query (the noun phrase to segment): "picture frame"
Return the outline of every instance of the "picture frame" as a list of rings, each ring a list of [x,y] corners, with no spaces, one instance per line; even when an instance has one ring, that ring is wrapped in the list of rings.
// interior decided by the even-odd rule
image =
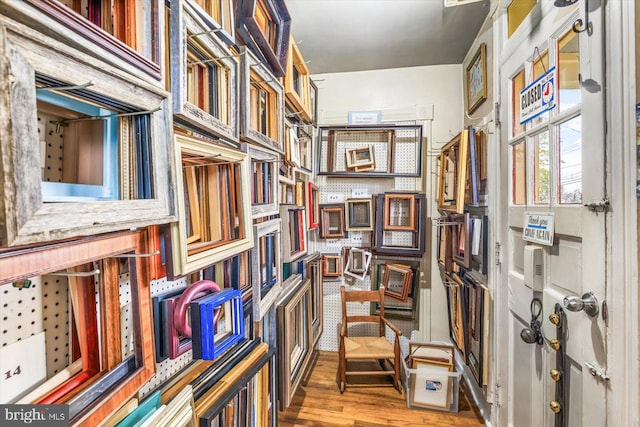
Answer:
[[[382,283],[385,288],[385,297],[392,298],[406,303],[413,284],[413,272],[410,266],[394,263],[386,262]]]
[[[471,114],[487,99],[487,74],[486,51],[486,43],[481,43],[466,69],[465,79],[466,85],[466,95],[467,113]]]
[[[1,207],[0,217],[7,218],[0,226],[0,247],[14,247],[33,244],[41,244],[83,236],[108,233],[175,221],[176,200],[171,190],[175,185],[176,173],[168,128],[170,109],[169,98],[163,90],[149,86],[142,87],[134,93],[130,91],[130,84],[134,84],[134,77],[123,73],[119,84],[113,84],[113,75],[102,69],[111,67],[97,60],[93,65],[79,65],[71,60],[78,52],[63,43],[52,46],[29,43],[24,26],[19,25],[4,36],[4,49],[16,51],[16,55],[3,55],[2,66],[10,68],[16,72],[15,90],[2,92],[2,102],[12,106],[5,136],[0,143],[8,165],[21,161],[21,167],[15,170],[5,168],[0,171],[4,185],[0,191],[0,196],[5,202]],[[153,198],[107,200],[91,204],[91,210],[86,210],[87,202],[80,200],[68,201],[64,203],[48,203],[44,201],[42,191],[41,147],[38,133],[36,93],[50,90],[55,87],[86,84],[90,80],[94,85],[74,92],[74,98],[89,100],[113,111],[147,113],[150,133],[155,136],[150,141],[149,159],[145,175],[154,191]],[[67,14],[67,8],[59,2],[54,2]],[[28,7],[25,2],[18,2],[20,6]],[[136,139],[130,135],[128,141]],[[129,188],[124,181],[122,187]],[[124,145],[119,146],[120,154]],[[119,161],[126,157],[118,156]],[[112,214],[118,212],[117,218]]]
[[[413,196],[416,204],[415,213],[417,220],[415,231],[384,230],[384,199],[381,195],[377,197],[376,202],[377,206],[375,211],[376,219],[376,226],[374,235],[373,248],[374,253],[380,255],[414,257],[420,257],[425,253],[427,236],[430,231],[427,227],[426,208],[426,195],[417,193]]]
[[[308,187],[308,199],[307,210],[309,219],[309,223],[308,227],[310,230],[319,228],[320,224],[320,206],[319,202],[320,198],[319,193],[319,188],[312,182],[310,181],[307,183]]]
[[[284,284],[285,293],[277,304],[279,371],[279,383],[280,387],[279,394],[280,410],[284,410],[290,405],[294,395],[304,376],[312,355],[311,335],[311,288],[309,278],[304,279],[297,273],[291,276]]]
[[[476,132],[472,126],[469,126],[467,130],[469,140],[468,145],[469,153],[466,164],[465,200],[464,201],[466,205],[477,206],[479,201],[479,186],[478,163],[478,154],[476,138]]]
[[[296,205],[286,204],[280,204],[281,234],[281,246],[282,254],[281,261],[285,263],[296,261],[307,253],[308,248],[307,241],[306,215],[305,208]]]
[[[472,250],[471,243],[472,223],[469,212],[468,213],[451,215],[450,220],[454,223],[451,227],[453,242],[453,260],[461,267],[467,269],[471,268],[471,254]]]
[[[318,99],[319,91],[317,85],[310,77],[309,81],[310,87],[310,99],[309,103],[311,111],[312,118],[311,125],[315,128],[318,124]]]
[[[286,75],[291,27],[291,19],[284,0],[238,0],[237,7],[237,33],[245,44],[260,60],[264,60],[269,66],[274,76],[280,78]]]
[[[450,331],[450,336],[453,342],[461,353],[465,361],[466,360],[468,347],[465,331],[465,327],[467,315],[464,309],[466,305],[465,287],[461,278],[455,273],[443,273],[443,282],[447,289],[447,297]]]
[[[323,126],[318,129],[316,149],[316,167],[317,175],[324,175],[339,178],[357,177],[364,178],[420,177],[422,172],[422,148],[423,144],[422,125],[348,125],[346,126]],[[369,151],[374,162],[367,165],[356,165],[350,169],[347,164],[347,160],[352,158],[348,154],[351,150],[364,148],[366,152],[366,147],[371,147]],[[416,161],[406,161],[408,159]]]
[[[185,173],[179,176],[177,187],[179,222],[171,224],[171,235],[172,261],[169,265],[168,272],[173,278],[200,270],[217,262],[250,249],[253,245],[253,229],[251,217],[250,188],[250,160],[247,154],[230,148],[214,145],[204,140],[176,133],[175,138],[176,158],[180,159]],[[190,218],[197,218],[202,212],[208,215],[195,223],[189,222]],[[190,183],[194,175],[200,179],[200,186]],[[228,186],[220,186],[215,183],[223,180],[229,182]],[[188,192],[190,188],[199,190],[196,198],[194,192]],[[186,172],[190,169],[197,169],[198,173]],[[196,229],[198,224],[202,224],[200,230]],[[227,193],[221,193],[220,188]]]
[[[228,288],[191,302],[192,346],[194,359],[215,360],[227,350],[244,338],[244,322],[242,296],[239,290]]]
[[[464,207],[464,203],[467,165],[468,145],[468,131],[465,129],[442,147],[439,158],[438,195],[438,210],[444,213],[455,213],[462,214]]]
[[[280,154],[284,153],[284,140],[285,136],[284,117],[284,89],[282,85],[266,65],[259,60],[247,47],[240,47],[240,105],[245,114],[240,114],[240,138],[244,141],[259,145]]]
[[[336,278],[343,276],[343,260],[342,255],[338,254],[323,254],[323,277]]]
[[[278,175],[279,157],[277,153],[271,150],[257,146],[243,143],[241,147],[242,151],[248,154],[251,166],[251,213],[252,219],[256,219],[278,214],[279,213],[278,202]]]
[[[310,280],[311,294],[312,303],[311,304],[311,318],[312,340],[312,348],[315,348],[322,334],[324,322],[323,309],[323,285],[322,256],[319,252],[315,252],[304,259],[307,269],[304,276]]]
[[[370,264],[371,278],[371,290],[378,290],[383,283],[385,271],[385,264],[390,263],[401,264],[411,268],[413,275],[413,279],[406,302],[397,299],[391,298],[385,295],[384,310],[385,317],[412,321],[418,319],[418,295],[419,283],[420,261],[410,261],[405,259],[394,257],[386,257],[374,256]],[[370,313],[375,315],[379,314],[379,303],[371,303],[370,308]]]
[[[298,119],[306,123],[311,123],[313,120],[313,115],[311,107],[310,90],[310,73],[305,61],[297,45],[292,36],[289,36],[289,49],[287,61],[286,73],[284,77],[284,83],[286,103],[288,103],[290,108]]]
[[[454,346],[447,344],[424,343],[414,342],[410,342],[409,347],[408,364],[410,368],[414,368],[413,360],[415,359],[424,360],[445,365],[455,366],[455,350]]]
[[[486,384],[488,377],[488,364],[487,360],[488,356],[488,337],[490,302],[490,293],[486,283],[480,275],[473,271],[467,271],[462,278],[468,290],[467,319],[467,339],[469,346],[466,362],[469,367],[474,378],[480,387]]]
[[[211,30],[215,30],[216,35],[222,39],[227,45],[235,45],[235,15],[234,4],[232,0],[218,0],[214,1],[202,0],[195,0],[194,8],[206,23]]]
[[[166,315],[163,301],[169,298],[175,297],[179,297],[186,288],[180,288],[152,296],[152,305],[154,328],[154,337],[156,357],[156,363],[160,363],[170,357],[168,341],[169,342],[168,334],[169,322],[173,323],[173,309],[169,310],[170,317]]]
[[[453,370],[451,366],[443,365],[416,360],[414,364],[415,373],[411,375],[411,386],[409,399],[411,407],[417,407],[429,409],[433,409],[448,410],[450,406],[452,381],[448,374]]]
[[[319,204],[320,214],[320,230],[319,237],[325,239],[345,238],[347,234],[344,221],[345,213],[345,204]]]
[[[345,200],[345,210],[347,214],[347,218],[346,231],[373,231],[373,203],[371,198],[349,198]]]
[[[415,231],[415,209],[416,205],[415,200],[415,195],[408,193],[384,193],[384,230]]]
[[[357,169],[362,170],[363,167],[369,166],[375,169],[375,161],[374,148],[372,144],[366,147],[354,148],[346,150],[345,154],[347,167],[349,169]]]
[[[344,274],[360,280],[364,280],[368,272],[372,257],[372,253],[362,249],[354,248],[350,248],[346,264],[344,270]]]
[[[280,240],[281,228],[281,224],[280,219],[274,219],[254,225],[254,235],[257,243],[251,251],[251,280],[253,288],[253,310],[254,322],[260,321],[274,304],[282,289],[281,238]]]
[[[82,15],[79,11],[69,7],[62,2],[51,0],[28,0],[24,2],[15,2],[10,5],[11,10],[5,13],[11,17],[14,13],[30,15],[33,26],[43,25],[52,28],[50,22],[43,22],[45,17],[39,17],[28,9],[33,7],[44,13],[48,19],[53,19],[60,24],[60,29],[70,29],[76,34],[74,42],[87,46],[92,45],[88,52],[99,60],[104,60],[104,53],[128,64],[122,69],[134,75],[141,71],[158,81],[162,79],[162,63],[160,22],[162,10],[162,4],[160,0],[152,0],[148,2],[147,7],[143,12],[144,16],[137,16],[135,9],[135,0],[129,0],[120,8],[121,19],[105,28]],[[56,39],[68,43],[68,35],[58,30],[52,33]],[[128,26],[123,22],[128,19],[132,21]]]
[[[81,391],[72,397],[67,395],[64,399],[69,405],[71,421],[74,425],[87,426],[95,425],[126,402],[155,374],[155,355],[153,349],[152,313],[147,270],[147,260],[144,256],[145,238],[143,231],[128,231],[86,238],[79,241],[62,242],[55,245],[43,246],[24,251],[0,253],[0,286],[38,275],[45,275],[80,266],[91,265],[96,262],[100,263],[100,274],[92,270],[81,282],[95,283],[95,274],[99,274],[98,281],[102,298],[100,312],[101,337],[104,343],[102,357],[106,367],[96,381],[83,383]],[[132,299],[133,331],[134,343],[132,356],[122,361],[122,347],[114,344],[122,341],[121,336],[120,306],[118,292],[120,261],[117,256],[124,256],[124,265],[128,268]],[[76,376],[69,381],[78,382]],[[117,382],[117,387],[109,388]],[[93,334],[86,333],[85,338]]]
[[[192,1],[184,0],[172,1],[169,17],[170,37],[171,90],[173,97],[173,112],[176,118],[204,131],[238,144],[239,140],[238,105],[239,81],[240,67],[239,60],[216,34],[210,31],[210,20],[204,20]]]
[[[438,229],[438,244],[437,246],[438,256],[437,256],[439,267],[445,271],[450,272],[454,271],[453,270],[454,236],[455,238],[452,228],[453,222],[449,216],[446,216],[439,218],[436,224]]]

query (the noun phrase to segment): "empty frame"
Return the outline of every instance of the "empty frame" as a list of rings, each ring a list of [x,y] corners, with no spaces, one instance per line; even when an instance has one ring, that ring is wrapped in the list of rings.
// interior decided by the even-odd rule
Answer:
[[[464,130],[455,137],[442,148],[439,160],[438,193],[438,209],[443,212],[456,213],[463,213],[464,206],[467,166],[468,144],[468,131]]]
[[[347,217],[346,231],[369,231],[373,230],[373,206],[371,197],[366,199],[347,199],[345,202],[345,206]]]
[[[335,238],[342,238],[346,237],[344,218],[344,214],[345,206],[341,204],[326,204],[324,205],[320,205],[320,238],[330,239]]]

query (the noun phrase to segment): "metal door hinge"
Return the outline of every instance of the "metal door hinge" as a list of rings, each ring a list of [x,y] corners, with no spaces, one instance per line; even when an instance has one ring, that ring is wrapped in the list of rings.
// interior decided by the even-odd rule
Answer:
[[[599,201],[586,204],[583,205],[588,208],[590,212],[598,213],[605,212],[609,210],[610,204],[609,200],[607,198],[603,198],[603,199]]]
[[[494,107],[495,113],[494,111],[495,123],[496,127],[500,127],[500,122],[501,124],[500,117],[500,104],[499,102],[495,102]]]
[[[501,263],[501,244],[498,242],[496,242],[495,245],[495,265],[500,265]]]

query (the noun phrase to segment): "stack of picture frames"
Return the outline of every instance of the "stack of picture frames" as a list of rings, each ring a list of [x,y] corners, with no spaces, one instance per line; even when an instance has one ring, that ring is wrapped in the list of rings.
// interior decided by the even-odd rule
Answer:
[[[68,404],[71,425],[94,426],[131,399],[153,375],[156,368],[153,350],[153,330],[151,310],[145,235],[142,231],[128,231],[0,254],[0,284],[5,290],[12,286],[21,288],[21,298],[41,305],[32,309],[44,314],[40,319],[34,317],[35,327],[41,331],[2,348],[0,356],[12,374],[2,390],[11,390],[18,403],[53,404]],[[24,369],[32,371],[30,375],[16,375]],[[128,296],[122,300],[119,291]],[[58,344],[44,346],[46,342]]]
[[[458,376],[450,374],[455,371],[455,360],[454,347],[445,344],[421,343],[409,342],[409,354],[407,358],[408,375],[407,394],[407,403],[410,408],[432,409],[446,411],[457,410]]]
[[[376,195],[376,224],[373,242],[373,249],[376,254],[393,256],[422,257],[425,251],[426,231],[426,195],[417,193],[405,193],[395,192]]]
[[[441,216],[437,221],[437,259],[443,282],[447,290],[451,338],[473,373],[476,380],[481,387],[486,384],[487,340],[483,328],[487,328],[490,308],[490,295],[487,287],[489,226],[485,203],[487,172],[486,158],[487,140],[485,132],[476,130],[470,126],[456,136],[442,148],[438,161],[438,206]]]
[[[372,253],[363,248],[354,248],[344,247],[342,257],[345,259],[344,274],[359,280],[364,280],[369,271],[369,269],[372,257]]]

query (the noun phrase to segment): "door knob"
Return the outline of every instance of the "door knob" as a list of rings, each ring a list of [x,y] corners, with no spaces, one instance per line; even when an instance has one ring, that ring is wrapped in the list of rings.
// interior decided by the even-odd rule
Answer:
[[[581,298],[576,296],[568,296],[564,298],[563,303],[565,308],[570,311],[577,312],[584,310],[587,315],[591,317],[596,317],[599,312],[598,302],[596,296],[591,292],[586,292]]]

